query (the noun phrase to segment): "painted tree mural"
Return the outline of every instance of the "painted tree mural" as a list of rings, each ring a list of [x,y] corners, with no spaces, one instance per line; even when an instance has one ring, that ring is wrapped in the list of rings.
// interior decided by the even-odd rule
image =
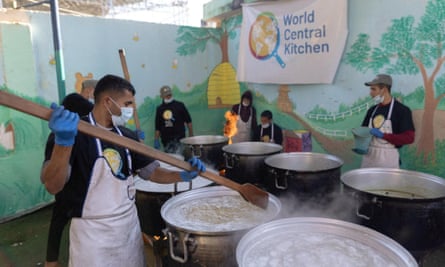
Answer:
[[[199,51],[203,52],[206,48],[208,42],[213,42],[219,45],[222,57],[221,63],[216,66],[209,77],[207,92],[208,104],[209,108],[215,108],[230,107],[234,104],[239,102],[240,90],[240,86],[236,78],[236,71],[229,61],[228,44],[229,39],[235,39],[237,32],[234,30],[241,25],[242,16],[236,16],[223,21],[220,28],[196,28],[183,26],[178,29],[178,36],[175,41],[181,45],[177,49],[177,53],[182,56],[193,55]]]
[[[358,35],[357,39],[346,54],[344,61],[363,73],[369,70],[376,72],[382,71],[392,74],[406,74],[410,75],[421,74],[424,88],[424,110],[421,127],[417,132],[419,136],[417,152],[425,161],[430,157],[435,163],[435,139],[433,130],[434,126],[433,122],[436,108],[445,95],[445,74],[439,74],[445,60],[444,52],[445,28],[445,0],[432,0],[427,3],[424,15],[420,18],[420,22],[415,26],[415,20],[412,16],[408,16],[393,20],[391,25],[381,37],[379,47],[372,48],[370,44],[370,35],[363,33]]]

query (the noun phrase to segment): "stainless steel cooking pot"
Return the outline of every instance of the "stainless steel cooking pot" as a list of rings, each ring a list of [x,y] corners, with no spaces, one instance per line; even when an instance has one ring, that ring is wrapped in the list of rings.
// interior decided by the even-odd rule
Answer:
[[[229,189],[221,186],[212,186],[198,189],[179,194],[166,201],[161,210],[161,214],[167,225],[166,232],[168,239],[170,257],[175,261],[188,264],[196,264],[196,266],[236,266],[235,252],[237,243],[243,234],[250,229],[257,225],[273,219],[277,216],[281,208],[281,205],[278,199],[272,195],[269,195],[269,204],[267,210],[260,210],[261,214],[264,212],[264,216],[247,224],[241,223],[232,228],[227,228],[221,226],[225,223],[219,223],[219,220],[224,221],[228,216],[224,216],[224,212],[230,213],[238,208],[231,206],[224,202],[215,207],[222,216],[213,216],[208,220],[215,220],[214,224],[204,226],[200,223],[193,220],[183,220],[177,217],[178,212],[183,214],[187,212],[183,206],[188,207],[192,206],[196,209],[213,208],[208,206],[212,198],[228,196],[239,196],[238,192]],[[249,209],[239,216],[236,220],[243,220],[242,216],[247,216]],[[193,218],[200,215],[194,213],[189,214]],[[195,207],[194,203],[201,203]],[[258,212],[258,207],[253,206]]]
[[[161,184],[146,180],[136,177],[135,180],[136,196],[135,201],[142,232],[143,232],[151,236],[163,236],[162,230],[165,228],[165,223],[162,218],[160,212],[162,206],[169,198],[182,192],[207,186],[213,182],[200,176],[199,176],[189,182],[180,182],[168,184]],[[174,171],[178,171],[180,169],[160,161],[161,167]],[[175,157],[182,158],[180,155],[174,155]]]
[[[445,180],[439,177],[424,173],[399,169],[365,168],[350,171],[343,174],[341,178],[345,193],[353,196],[355,200],[355,213],[361,224],[368,226],[392,238],[414,253],[430,250],[444,243],[445,239]]]
[[[200,159],[213,167],[218,170],[224,168],[224,159],[222,149],[222,147],[228,144],[228,138],[224,136],[212,135],[203,135],[199,136],[196,136],[184,138],[179,141],[182,143],[183,149],[183,153],[185,160],[187,160],[194,156],[200,158]]]
[[[282,146],[273,143],[255,142],[242,142],[238,143],[226,145],[222,149],[224,152],[226,177],[227,177],[239,183],[263,183],[262,176],[263,178],[267,166],[263,163],[265,158],[271,155],[279,153],[282,151]]]
[[[335,156],[326,154],[307,152],[294,152],[290,153],[282,153],[270,156],[265,159],[265,163],[268,168],[268,174],[265,180],[265,186],[268,191],[276,195],[285,195],[289,194],[295,196],[301,200],[315,199],[320,201],[326,198],[331,194],[339,192],[340,186],[340,182],[341,168],[343,164],[343,160]]]
[[[335,267],[350,266],[387,266],[410,267],[418,266],[413,256],[395,241],[369,228],[348,222],[326,218],[308,217],[300,217],[296,218],[289,218],[272,221],[255,227],[245,234],[239,242],[236,251],[236,258],[240,267],[261,266],[329,266]]]

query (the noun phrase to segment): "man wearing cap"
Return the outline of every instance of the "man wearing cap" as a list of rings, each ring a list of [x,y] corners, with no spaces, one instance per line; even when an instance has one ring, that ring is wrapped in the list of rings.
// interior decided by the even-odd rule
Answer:
[[[369,109],[361,125],[371,128],[370,132],[373,136],[367,154],[363,156],[361,168],[375,167],[392,168],[399,168],[400,162],[398,148],[404,145],[414,143],[415,131],[411,110],[409,108],[398,101],[391,95],[392,79],[390,75],[384,74],[379,74],[371,81],[364,84],[370,87],[370,96],[375,100],[376,104]]]
[[[155,133],[154,146],[156,149],[160,149],[160,144],[159,139],[161,139],[165,152],[170,153],[177,153],[180,149],[180,139],[184,138],[186,134],[185,131],[185,127],[187,126],[189,137],[193,136],[192,119],[184,103],[177,101],[173,98],[172,91],[169,86],[162,86],[160,90],[160,95],[162,99],[162,103],[157,107],[155,121]]]

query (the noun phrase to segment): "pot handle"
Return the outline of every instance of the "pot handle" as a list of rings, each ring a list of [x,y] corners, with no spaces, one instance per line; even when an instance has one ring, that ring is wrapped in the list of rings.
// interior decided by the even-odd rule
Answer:
[[[181,193],[182,192],[178,191],[178,182],[175,182],[174,185],[174,195],[179,194],[177,193]],[[187,182],[189,183],[189,187],[188,190],[184,190],[187,191],[189,191],[193,189],[192,186],[193,188],[192,183],[192,181]]]
[[[377,204],[378,205],[381,207],[382,203],[383,202],[379,201],[377,197],[373,197],[370,202],[371,203],[363,203],[366,204],[371,204],[371,211],[369,215],[369,216],[364,214],[360,211],[360,207],[362,203],[359,199],[359,197],[354,191],[353,195],[356,200],[357,205],[356,206],[356,216],[366,220],[370,220],[374,214],[374,208]]]
[[[183,251],[184,255],[183,257],[177,256],[175,255],[174,250],[174,241],[178,240],[177,239],[177,237],[174,237],[172,233],[172,232],[167,230],[168,237],[169,243],[169,253],[171,258],[176,261],[180,263],[186,263],[188,260],[188,248],[187,243],[192,240],[189,238],[190,234],[191,233],[187,233],[182,241]]]
[[[237,156],[233,154],[230,155],[226,153],[222,154],[224,155],[226,168],[230,169],[234,168],[236,163],[238,160]]]
[[[288,187],[287,177],[289,173],[287,170],[286,172],[283,179],[283,185],[280,185],[279,182],[279,178],[278,174],[275,170],[271,171],[273,172],[275,183],[275,187],[278,189],[282,190],[286,190]]]
[[[196,148],[192,145],[190,145],[190,149],[192,153],[192,155],[198,158],[200,158],[202,156],[203,146],[201,145],[200,144],[199,149],[194,149]]]

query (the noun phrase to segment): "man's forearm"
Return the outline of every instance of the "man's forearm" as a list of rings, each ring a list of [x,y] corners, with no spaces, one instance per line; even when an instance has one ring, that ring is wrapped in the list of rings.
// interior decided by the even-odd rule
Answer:
[[[413,143],[415,138],[415,132],[411,130],[398,134],[389,134],[385,133],[383,139],[387,141],[396,146],[400,146]]]

